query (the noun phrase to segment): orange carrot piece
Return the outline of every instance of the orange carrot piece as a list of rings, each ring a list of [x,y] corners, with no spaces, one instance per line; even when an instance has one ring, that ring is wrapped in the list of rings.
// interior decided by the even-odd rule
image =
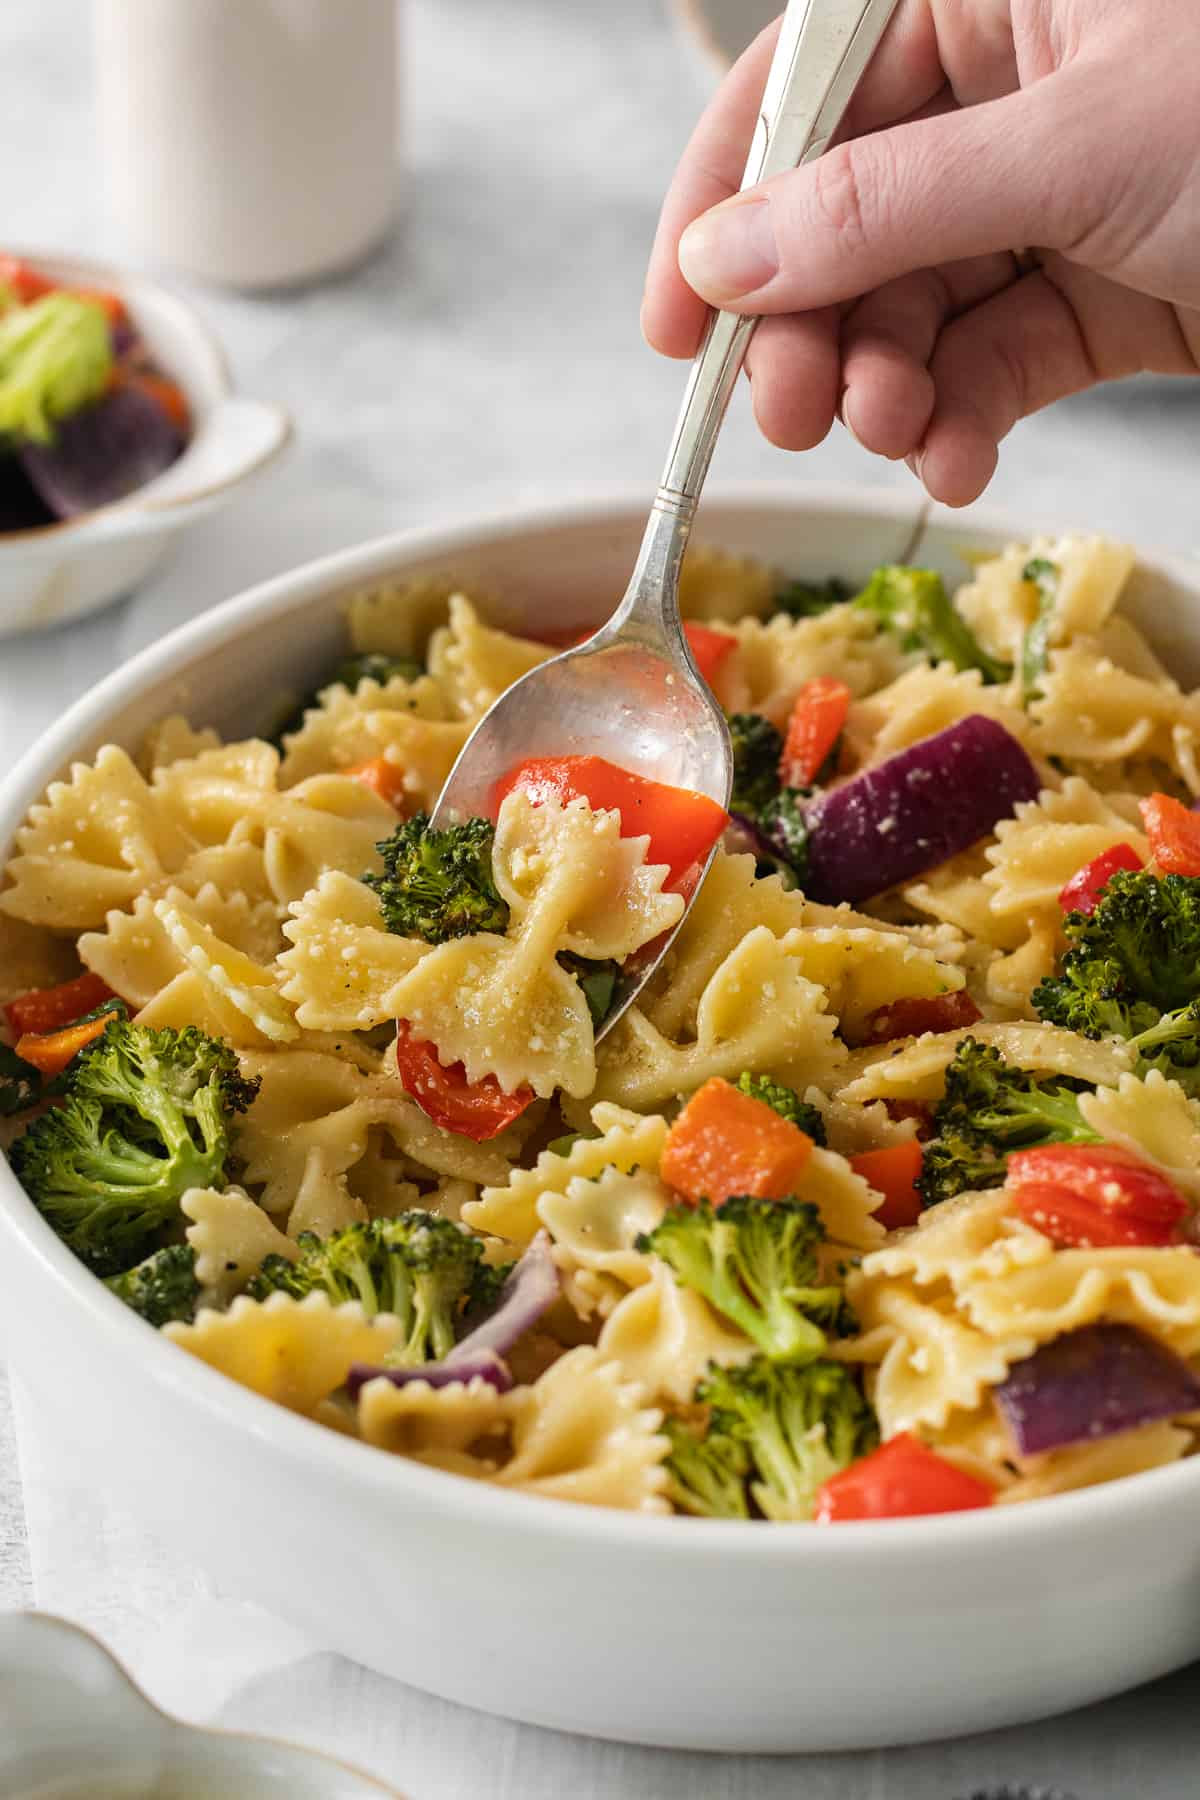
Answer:
[[[1141,799],[1139,807],[1154,863],[1161,872],[1193,876],[1200,874],[1200,816],[1172,797],[1159,791]]]
[[[916,1183],[921,1173],[923,1157],[920,1144],[912,1139],[884,1147],[859,1153],[848,1158],[851,1168],[865,1179],[870,1187],[885,1197],[874,1215],[888,1231],[916,1224],[924,1206]]]
[[[405,812],[408,795],[404,785],[404,770],[399,764],[381,756],[346,768],[343,773],[360,782],[393,806],[398,813]]]
[[[41,1034],[26,1033],[19,1038],[15,1046],[16,1055],[36,1068],[44,1075],[55,1075],[65,1069],[79,1051],[103,1033],[113,1014],[105,1014],[98,1018],[88,1019],[51,1033]]]
[[[763,1102],[743,1094],[723,1079],[715,1076],[696,1092],[675,1121],[668,1134],[660,1164],[662,1179],[693,1204],[705,1197],[715,1205],[738,1193],[778,1199],[790,1194],[811,1155],[814,1140]]]

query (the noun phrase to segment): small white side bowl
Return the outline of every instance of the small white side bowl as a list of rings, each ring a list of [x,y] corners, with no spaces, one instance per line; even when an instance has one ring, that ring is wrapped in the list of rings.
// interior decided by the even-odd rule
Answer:
[[[1076,1494],[958,1515],[824,1527],[645,1517],[515,1494],[382,1453],[272,1405],[157,1337],[76,1260],[40,1217],[0,1158],[0,1332],[44,1430],[70,1442],[81,1477],[133,1508],[155,1533],[233,1588],[296,1621],[318,1642],[431,1693],[538,1724],[654,1745],[748,1752],[869,1748],[988,1729],[1065,1710],[1149,1679],[1200,1656],[1200,1457]],[[308,687],[342,642],[337,599],[359,587],[440,572],[495,593],[511,624],[571,630],[620,597],[645,523],[646,492],[639,489],[588,505],[547,507],[404,534],[332,556],[225,603],[152,646],[78,702],[0,784],[0,867],[21,821],[48,782],[109,739],[132,748],[153,719],[174,709],[239,736],[269,720],[275,689]],[[905,495],[816,487],[716,486],[701,507],[696,537],[796,573],[863,581],[878,562],[908,560],[939,568],[956,585],[969,577],[963,549],[989,551],[1054,523],[921,508]],[[1181,680],[1200,680],[1200,564],[1145,556],[1131,586],[1128,609]]]
[[[28,1612],[0,1615],[0,1794],[35,1800],[150,1800],[168,1793],[177,1800],[209,1800],[216,1794],[263,1800],[403,1800],[397,1791],[338,1761],[304,1749],[260,1737],[188,1726],[159,1711],[143,1694],[99,1641],[76,1625],[51,1615]]]
[[[53,279],[86,287],[102,287],[120,294],[137,329],[158,365],[185,391],[192,418],[192,433],[180,457],[161,475],[122,500],[73,519],[21,531],[0,533],[0,636],[52,626],[92,610],[134,590],[165,555],[184,527],[220,506],[243,481],[265,467],[282,451],[292,435],[290,418],[282,408],[235,394],[221,349],[193,310],[175,295],[149,279],[94,262],[22,250],[17,254]]]
[[[694,46],[702,52],[708,75],[725,73],[759,33],[783,12],[783,0],[668,0],[669,9],[683,30],[689,34]]]

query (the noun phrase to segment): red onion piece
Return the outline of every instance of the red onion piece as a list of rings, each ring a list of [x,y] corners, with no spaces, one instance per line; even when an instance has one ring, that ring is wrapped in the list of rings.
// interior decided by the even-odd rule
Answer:
[[[28,444],[18,454],[30,482],[44,503],[59,518],[74,517],[123,498],[163,472],[179,456],[182,446],[180,435],[157,401],[138,387],[119,387],[57,424],[53,442],[47,445]]]
[[[356,1399],[364,1386],[372,1380],[382,1378],[399,1388],[420,1380],[435,1388],[481,1379],[501,1393],[507,1392],[513,1385],[512,1375],[503,1360],[492,1351],[482,1349],[458,1360],[452,1367],[448,1360],[399,1368],[356,1363],[351,1366],[345,1384],[352,1399]]]
[[[809,833],[807,893],[821,902],[857,902],[929,870],[989,833],[1000,819],[1010,816],[1018,802],[1036,798],[1039,778],[1025,750],[1003,726],[983,715],[972,715],[848,779],[814,801],[804,814]]]
[[[993,1393],[1019,1455],[1031,1455],[1079,1442],[1100,1439],[1200,1407],[1200,1382],[1187,1364],[1147,1334],[1129,1325],[1099,1324],[1073,1331],[1039,1348],[1033,1355],[1010,1368],[1007,1378]]]
[[[459,1367],[464,1359],[483,1349],[503,1355],[531,1328],[559,1295],[561,1284],[560,1272],[553,1259],[549,1234],[540,1230],[503,1285],[495,1310],[452,1349],[444,1360],[446,1368]]]

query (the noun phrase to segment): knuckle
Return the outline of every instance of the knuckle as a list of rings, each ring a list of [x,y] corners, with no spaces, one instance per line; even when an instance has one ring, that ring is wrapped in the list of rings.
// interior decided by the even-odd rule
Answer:
[[[869,215],[877,198],[879,177],[873,174],[868,184],[861,151],[856,144],[847,144],[834,149],[813,163],[813,199],[820,223],[833,234],[848,253],[854,254],[868,243],[870,228]],[[870,189],[873,201],[868,204],[867,195]]]

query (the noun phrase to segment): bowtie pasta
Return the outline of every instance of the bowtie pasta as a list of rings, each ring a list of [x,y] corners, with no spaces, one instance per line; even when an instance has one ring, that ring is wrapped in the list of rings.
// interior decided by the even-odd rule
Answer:
[[[528,1494],[656,1514],[818,1523],[1011,1504],[1137,1473],[1191,1454],[1200,1405],[1200,985],[1200,696],[1183,690],[1120,608],[1133,563],[1123,546],[1083,536],[1014,547],[983,563],[952,600],[932,571],[888,565],[856,593],[716,551],[691,553],[680,589],[693,658],[728,714],[736,768],[730,810],[582,755],[522,763],[501,785],[493,815],[432,830],[426,816],[471,728],[498,695],[555,650],[497,625],[493,601],[434,578],[349,599],[345,656],[269,737],[227,742],[204,721],[164,718],[138,747],[107,746],[52,785],[19,831],[0,889],[0,1142],[42,1217],[120,1300],[185,1350],[258,1393],[386,1454]],[[626,978],[666,940],[666,956],[631,1006]]]

